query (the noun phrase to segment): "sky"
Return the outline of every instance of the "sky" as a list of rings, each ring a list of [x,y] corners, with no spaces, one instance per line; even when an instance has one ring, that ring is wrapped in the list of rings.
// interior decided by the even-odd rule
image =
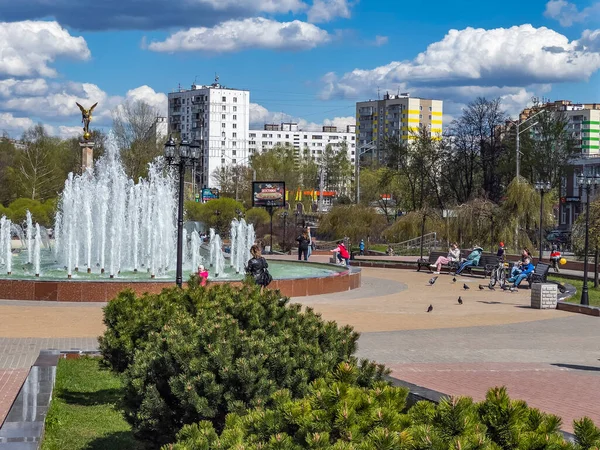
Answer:
[[[535,98],[600,103],[600,0],[543,0],[488,2],[430,0],[426,2],[387,0],[157,0],[0,0],[0,130],[16,138],[35,123],[42,123],[51,134],[67,138],[81,133],[81,117],[76,101],[87,107],[97,102],[92,127],[110,128],[113,110],[126,101],[144,100],[166,116],[166,94],[180,87],[189,89],[192,83],[211,84],[217,74],[223,86],[251,90],[251,126],[259,127],[268,122],[295,121],[308,130],[324,124],[343,126],[354,122],[355,101],[374,99],[386,93],[409,92],[411,96],[444,100],[445,125],[460,115],[461,109],[478,97],[502,98],[504,109],[512,117]]]

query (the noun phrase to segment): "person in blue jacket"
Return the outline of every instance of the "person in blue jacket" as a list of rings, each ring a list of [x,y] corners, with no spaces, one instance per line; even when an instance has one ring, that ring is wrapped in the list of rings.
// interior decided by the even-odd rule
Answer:
[[[508,279],[509,282],[514,283],[512,287],[518,287],[521,282],[528,277],[528,275],[534,271],[534,266],[529,258],[526,258],[521,267],[521,272],[516,276],[514,276]]]
[[[364,254],[365,247],[364,240],[361,239],[360,244],[359,242],[359,247],[360,255],[363,256]]]
[[[461,273],[466,267],[473,266],[478,266],[483,250],[480,246],[475,246],[472,251],[464,262],[462,262],[459,268],[456,272],[457,275]]]

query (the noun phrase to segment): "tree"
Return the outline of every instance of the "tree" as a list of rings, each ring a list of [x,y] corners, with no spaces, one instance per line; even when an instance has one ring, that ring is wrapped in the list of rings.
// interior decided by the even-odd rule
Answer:
[[[375,209],[363,206],[355,205],[347,206],[334,206],[329,213],[323,216],[319,225],[319,234],[327,236],[333,239],[342,239],[348,236],[353,243],[358,243],[361,239],[365,239],[369,236],[378,238],[387,225],[387,221],[384,215],[378,213]]]
[[[148,163],[158,156],[162,155],[164,142],[156,142],[156,136],[150,133],[158,114],[157,110],[144,101],[137,100],[133,101],[126,101],[113,111],[113,132],[120,151],[126,174],[134,180],[147,175]]]
[[[553,187],[559,187],[561,178],[565,173],[570,161],[579,150],[575,147],[575,142],[567,127],[569,120],[563,111],[547,111],[533,118],[537,123],[530,133],[523,133],[520,147],[522,154],[522,164],[521,174],[532,183],[540,180],[550,181]]]
[[[323,172],[323,176],[325,189],[333,190],[337,191],[339,195],[347,195],[352,173],[352,166],[348,157],[347,145],[344,141],[336,151],[331,144],[328,144],[319,159],[318,165]]]
[[[80,138],[74,137],[75,138],[68,139],[66,143],[72,162],[69,170],[75,173],[79,173],[81,171],[82,159],[82,150],[80,144]],[[100,130],[91,130],[91,141],[94,142],[93,157],[94,162],[104,155],[106,150],[107,136],[105,133]]]
[[[396,216],[402,194],[402,187],[400,183],[400,178],[392,170],[385,168],[368,168],[360,170],[360,183],[361,195],[360,197],[361,205],[376,207],[383,213],[388,220]]]
[[[38,124],[26,131],[22,138],[24,149],[17,152],[14,161],[14,165],[10,170],[10,177],[14,180],[19,196],[28,197],[32,199],[42,200],[56,196],[61,189],[68,172],[71,167],[71,156],[65,143],[58,138],[49,136],[42,125]]]
[[[220,186],[220,194],[226,196],[241,200],[247,205],[251,204],[252,198],[252,181],[253,173],[250,167],[242,165],[224,165],[214,170],[212,174],[212,179],[216,186]]]
[[[238,217],[238,211],[244,212],[244,208],[242,204],[231,198],[222,197],[222,198],[211,200],[203,204],[190,201],[185,202],[186,220],[199,221],[211,228],[215,228],[217,233],[224,237],[228,234],[230,224],[233,219]]]
[[[7,134],[0,139],[0,203],[6,206],[10,201],[16,198],[17,194],[14,177],[11,168],[15,166],[15,161],[17,157],[17,151],[14,145],[9,139]]]

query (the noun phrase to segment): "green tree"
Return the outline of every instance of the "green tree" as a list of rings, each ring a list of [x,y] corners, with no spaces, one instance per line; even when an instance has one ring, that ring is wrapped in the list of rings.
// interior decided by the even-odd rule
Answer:
[[[380,214],[373,208],[357,205],[334,206],[330,212],[322,217],[319,226],[319,234],[327,236],[332,239],[342,239],[346,237],[350,238],[352,243],[358,243],[361,239],[365,239],[369,236],[374,239],[378,239],[387,225],[387,221],[384,215]]]
[[[388,168],[368,168],[360,170],[360,186],[361,192],[360,199],[361,205],[365,205],[378,208],[385,216],[389,220],[395,217],[401,201],[403,190],[401,184],[401,178],[392,170]],[[389,201],[386,196],[389,195]]]
[[[49,136],[42,125],[38,124],[25,132],[22,138],[24,148],[16,153],[14,161],[14,166],[10,168],[10,178],[15,181],[15,186],[19,196],[39,200],[54,197],[61,191],[68,172],[71,167],[71,155],[64,141],[58,138]]]
[[[291,192],[296,192],[297,189],[302,186],[301,180],[301,176],[296,155],[293,146],[289,145],[278,145],[273,148],[258,154],[251,155],[250,166],[255,172],[257,181],[284,181],[286,185],[286,189]]]
[[[351,178],[353,171],[348,155],[347,144],[343,142],[334,149],[333,144],[328,144],[319,159],[318,165],[323,172],[323,176],[325,189],[337,191],[341,195],[348,195],[351,184]]]
[[[233,218],[238,218],[238,211],[244,212],[244,208],[242,204],[231,198],[221,197],[221,198],[209,201],[205,203],[197,203],[193,201],[189,201],[185,202],[185,208],[186,220],[199,221],[205,224],[210,228],[214,228],[222,237],[228,236],[229,226]]]
[[[164,151],[164,141],[157,143],[157,137],[151,132],[158,114],[157,110],[144,101],[137,100],[135,101],[127,101],[117,107],[113,112],[113,132],[120,150],[122,159],[126,174],[134,180],[147,176],[148,164],[158,156],[162,155]]]
[[[15,199],[18,194],[15,184],[14,173],[10,169],[15,166],[15,162],[17,158],[17,151],[14,145],[10,140],[6,134],[0,140],[0,203],[6,206],[11,201]]]

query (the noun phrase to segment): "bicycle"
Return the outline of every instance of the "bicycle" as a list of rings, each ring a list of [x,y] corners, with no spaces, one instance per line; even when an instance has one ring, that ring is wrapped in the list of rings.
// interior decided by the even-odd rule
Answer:
[[[498,264],[492,271],[490,275],[489,288],[493,288],[498,282],[501,288],[505,286],[507,278],[507,270],[509,266],[509,263],[504,261],[504,259],[499,259]]]

